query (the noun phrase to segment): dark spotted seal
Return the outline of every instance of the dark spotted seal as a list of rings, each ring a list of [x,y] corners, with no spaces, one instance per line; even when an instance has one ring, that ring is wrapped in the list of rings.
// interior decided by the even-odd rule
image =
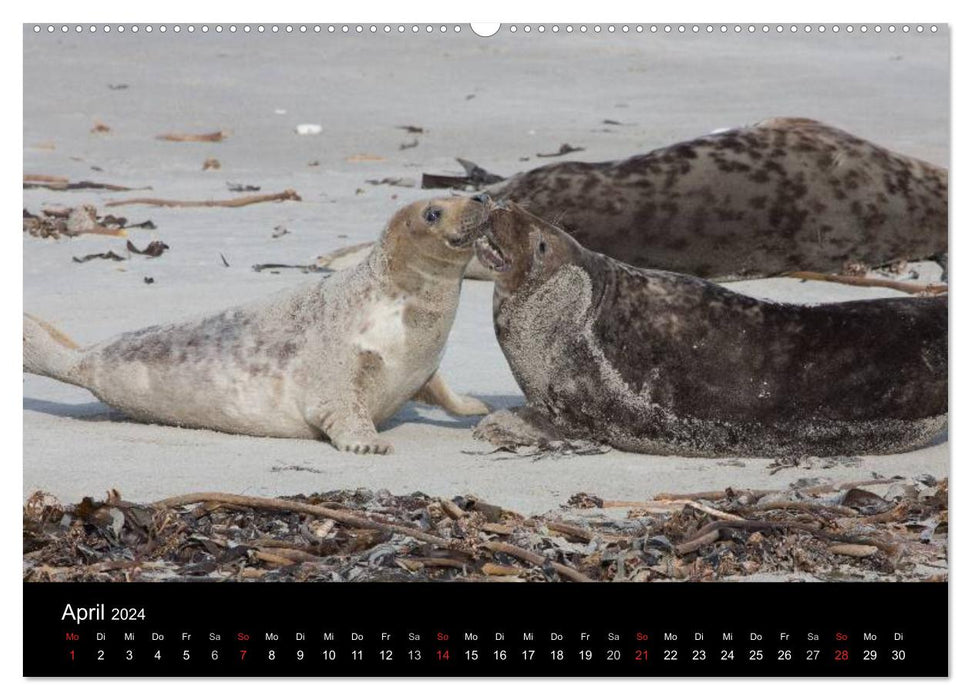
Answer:
[[[24,316],[24,371],[44,375],[87,388],[102,401],[142,421],[253,435],[310,438],[325,436],[339,449],[357,452],[388,453],[391,445],[377,434],[376,427],[412,398],[438,404],[455,414],[485,414],[489,408],[477,399],[453,394],[437,371],[457,308],[463,271],[472,256],[472,244],[488,214],[485,195],[474,198],[456,198],[414,203],[397,212],[365,262],[319,282],[268,300],[191,322],[142,329],[82,350],[46,323]]]
[[[476,427],[476,435],[501,444],[524,444],[566,438],[591,440],[631,451],[692,456],[764,456],[874,454],[906,451],[922,445],[945,428],[947,416],[947,298],[898,298],[809,306],[763,302],[698,278],[669,272],[634,268],[583,248],[570,235],[515,206],[494,209],[488,234],[476,242],[477,259],[496,273],[494,320],[497,338],[527,401],[525,408],[491,414]]]
[[[719,280],[774,276],[797,270],[839,274],[845,265],[856,263],[877,267],[903,260],[935,259],[946,265],[948,222],[948,170],[891,151],[833,127],[808,119],[776,118],[748,127],[722,131],[623,160],[599,163],[563,162],[527,171],[486,189],[493,198],[514,201],[539,217],[556,223],[584,246],[634,266],[668,270]],[[481,268],[473,262],[469,275],[482,276]]]

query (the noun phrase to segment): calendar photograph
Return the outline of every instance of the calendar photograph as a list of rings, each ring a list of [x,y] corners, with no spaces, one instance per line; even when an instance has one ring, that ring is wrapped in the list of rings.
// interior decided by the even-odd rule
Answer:
[[[945,24],[816,24],[242,24],[25,24],[23,35],[23,584],[113,585],[208,582],[211,596],[240,583],[258,599],[262,584],[634,583],[617,595],[656,596],[651,584],[920,584],[948,581],[948,186],[950,115],[949,27]]]

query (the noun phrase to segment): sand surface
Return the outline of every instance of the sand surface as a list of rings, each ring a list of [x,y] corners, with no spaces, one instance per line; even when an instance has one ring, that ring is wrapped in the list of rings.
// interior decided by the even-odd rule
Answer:
[[[29,211],[88,203],[135,221],[154,220],[156,231],[132,229],[131,240],[140,248],[156,237],[171,247],[161,258],[73,263],[71,257],[126,248],[122,240],[91,235],[55,241],[24,237],[24,306],[85,344],[125,331],[244,302],[308,281],[301,271],[253,272],[257,263],[305,264],[333,248],[374,239],[391,213],[404,203],[433,195],[420,189],[366,184],[366,179],[409,178],[418,184],[422,172],[457,172],[456,155],[473,160],[495,173],[508,174],[550,162],[534,157],[568,143],[587,149],[569,157],[588,161],[619,158],[719,129],[775,116],[807,116],[830,122],[888,147],[946,166],[948,162],[949,73],[946,29],[935,36],[652,36],[646,35],[473,37],[467,29],[457,36],[200,35],[25,36],[24,48],[24,171],[131,186],[151,186],[151,193],[24,191],[24,205]],[[947,436],[924,449],[904,455],[817,460],[772,473],[767,459],[688,459],[619,453],[541,460],[486,454],[488,446],[471,439],[472,420],[455,419],[438,410],[409,403],[385,428],[397,451],[392,457],[351,457],[321,442],[255,438],[131,423],[81,389],[36,376],[24,376],[24,495],[42,488],[69,502],[116,487],[129,500],[147,500],[200,489],[270,496],[357,487],[448,496],[468,493],[525,513],[546,512],[580,490],[612,499],[646,499],[658,492],[683,492],[738,487],[782,487],[801,477],[848,481],[878,475],[948,474]],[[490,283],[467,282],[442,368],[453,387],[504,408],[523,399],[492,332]],[[228,199],[227,181],[260,186],[263,194],[294,188],[304,201],[231,208],[162,209],[142,205],[105,209],[105,201],[130,196],[199,199]],[[754,296],[807,303],[895,295],[893,291],[767,279],[729,285]],[[173,143],[154,139],[161,132],[206,132],[229,131],[222,143]],[[308,122],[324,126],[317,136],[298,136],[294,127]],[[931,263],[920,267],[924,279],[935,279],[940,269]],[[221,170],[201,170],[207,158],[219,159]],[[109,126],[109,133],[91,133],[96,121]],[[396,127],[422,126],[416,136]],[[274,239],[278,225],[290,232]]]

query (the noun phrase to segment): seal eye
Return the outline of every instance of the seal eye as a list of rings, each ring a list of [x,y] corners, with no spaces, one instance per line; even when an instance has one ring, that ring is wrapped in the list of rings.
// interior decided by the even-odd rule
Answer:
[[[424,220],[429,224],[433,224],[441,218],[442,210],[436,207],[429,207],[424,211],[423,216]]]
[[[539,243],[538,247],[538,251],[540,255],[544,255],[546,252],[547,247],[545,241],[542,239]]]

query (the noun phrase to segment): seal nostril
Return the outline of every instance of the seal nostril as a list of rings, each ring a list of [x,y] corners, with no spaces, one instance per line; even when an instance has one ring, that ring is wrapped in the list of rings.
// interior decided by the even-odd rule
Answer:
[[[480,193],[473,196],[472,200],[483,204],[487,204],[490,200],[489,194],[484,193]]]

